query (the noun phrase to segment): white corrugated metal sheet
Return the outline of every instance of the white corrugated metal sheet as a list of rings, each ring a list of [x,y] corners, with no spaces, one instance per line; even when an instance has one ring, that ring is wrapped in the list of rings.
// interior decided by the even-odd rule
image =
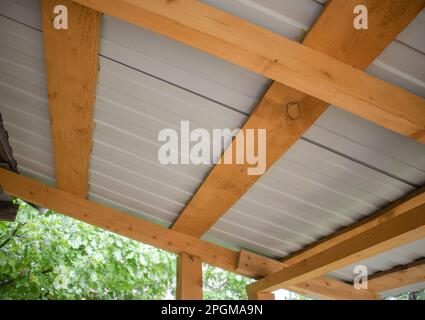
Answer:
[[[90,198],[167,226],[173,222],[210,170],[211,166],[178,165],[162,167],[157,160],[158,147],[157,134],[163,128],[179,128],[180,120],[190,120],[194,126],[206,128],[237,128],[244,122],[270,81],[263,77],[176,42],[104,15],[102,31],[99,81],[95,109],[94,148],[90,165]],[[208,233],[205,238],[231,247],[242,248],[275,257],[282,257],[371,213],[425,183],[425,146],[332,107],[316,123],[240,200]],[[0,4],[0,107],[21,172],[53,184],[54,178],[46,88],[44,74],[41,27],[38,1],[24,0],[4,0]],[[425,14],[421,13],[369,68],[368,72],[425,97]],[[299,38],[311,25],[322,9],[319,1],[265,0],[204,0],[209,4],[219,7],[293,39]],[[425,255],[424,243],[420,241],[361,262],[375,272],[410,262]],[[331,274],[348,282],[353,278],[350,266]]]
[[[425,248],[425,239],[422,239],[399,247],[384,253],[371,257],[360,262],[343,268],[332,273],[331,274],[346,281],[351,281],[354,279],[355,275],[353,271],[355,266],[360,264],[366,266],[368,269],[368,273],[371,274],[411,263],[423,257],[423,255]]]
[[[118,205],[120,208],[142,213],[167,225],[172,223],[201,183],[211,168],[209,165],[180,165],[164,166],[159,163],[157,154],[160,146],[157,137],[160,130],[164,128],[174,128],[179,131],[181,120],[189,120],[192,126],[210,129],[224,125],[231,128],[239,127],[246,117],[240,113],[182,89],[127,67],[105,58],[101,58],[100,63],[101,68],[94,117],[96,125],[94,132],[94,146],[90,167],[90,196],[97,201]]]
[[[390,202],[413,190],[412,186],[330,151],[304,140],[300,140],[259,180],[213,228],[206,236],[217,239],[226,238],[237,245],[276,257],[282,257],[318,239],[354,222],[368,214],[376,211]]]
[[[45,82],[43,59],[42,36],[40,32],[17,23],[0,16],[0,111],[6,120],[5,126],[9,133],[10,140],[19,169],[22,173],[28,174],[49,183],[54,183],[54,175],[53,162],[51,154],[50,125],[47,98],[47,90]]]

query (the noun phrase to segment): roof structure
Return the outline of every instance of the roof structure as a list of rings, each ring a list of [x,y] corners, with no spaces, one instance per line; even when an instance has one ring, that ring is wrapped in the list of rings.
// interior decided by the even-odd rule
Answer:
[[[370,31],[359,31],[337,19],[336,9],[351,17],[353,1],[280,0],[141,1],[115,0],[111,1],[67,0],[71,25],[74,10],[80,24],[87,24],[80,34],[74,30],[69,44],[50,25],[54,0],[33,1],[29,0],[3,0],[0,4],[0,110],[22,176],[0,171],[0,185],[10,194],[170,251],[199,257],[202,261],[259,279],[251,289],[250,298],[282,287],[324,298],[372,298],[425,288],[425,273],[421,263],[418,277],[364,293],[353,291],[350,284],[357,275],[352,271],[356,265],[365,265],[371,275],[390,274],[425,257],[425,193],[425,139],[425,20],[424,1],[395,1],[390,22],[385,22],[386,3],[378,11],[369,0]],[[164,166],[158,162],[158,133],[165,128],[179,129],[183,120],[198,128],[259,128],[266,125],[268,132],[267,171],[260,177],[248,178],[244,166],[178,164]],[[302,113],[300,122],[283,119],[285,105],[294,99],[300,102]],[[366,246],[349,253],[336,251],[355,238]],[[334,239],[347,230],[362,230],[340,241]],[[324,261],[325,250],[334,250],[338,259]],[[80,42],[85,47],[66,56],[64,48],[76,48]],[[375,227],[382,227],[382,239],[374,236]],[[366,228],[363,219],[372,219],[376,224]],[[231,146],[232,136],[225,136],[225,147]],[[182,265],[193,263],[182,255]],[[255,44],[263,38],[270,46]],[[198,18],[201,10],[207,19]],[[72,111],[76,103],[80,112]],[[373,220],[378,214],[386,218]]]

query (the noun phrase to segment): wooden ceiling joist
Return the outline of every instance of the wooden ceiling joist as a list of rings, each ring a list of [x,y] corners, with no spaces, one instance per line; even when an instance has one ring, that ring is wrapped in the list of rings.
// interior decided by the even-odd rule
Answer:
[[[368,281],[368,285],[369,289],[378,292],[382,292],[411,285],[421,282],[425,281],[425,259],[421,259],[410,264],[403,266],[397,267],[393,269],[375,274],[370,277]]]
[[[269,292],[284,287],[289,287],[322,275],[339,268],[352,264],[402,245],[425,237],[425,187],[403,202],[399,202],[368,219],[308,249],[301,253],[302,257],[294,256],[283,262],[293,261],[289,266],[248,286],[248,291],[253,293],[262,291]]]
[[[381,298],[372,290],[356,290],[353,285],[340,281],[326,277],[319,277],[285,288],[286,289],[308,297],[331,300],[333,299],[346,300],[376,300]],[[266,276],[273,274],[283,269],[285,265],[281,262],[272,259],[268,259],[264,257],[242,250],[239,255],[238,270],[242,273],[245,269]],[[260,292],[254,293],[250,292],[250,298],[259,299],[258,293],[267,295],[267,292]]]
[[[416,15],[422,7],[415,1],[406,1],[396,2],[388,1],[378,2],[373,0],[367,1],[362,1],[369,9],[369,29],[360,31],[353,28],[352,22],[353,12],[352,7],[359,2],[355,0],[334,0],[329,3],[307,35],[303,44],[331,56],[360,69],[366,68],[405,27]],[[327,108],[327,104],[322,101],[279,83],[274,82],[244,125],[243,130],[265,128],[267,132],[266,156],[268,168],[288,150],[311,126],[316,120]],[[207,178],[182,212],[172,228],[177,231],[200,237],[256,182],[259,177],[247,175],[247,165],[239,164],[215,165]],[[297,101],[301,112],[297,120],[291,120],[287,113],[286,104]],[[235,149],[234,142],[226,152],[231,152]]]
[[[107,1],[87,0],[73,0],[78,3],[184,43],[263,75],[271,79],[341,108],[413,139],[425,142],[425,100],[400,88],[373,77],[348,65],[326,54],[291,40],[225,12],[195,0],[176,1],[162,0],[111,0]],[[425,0],[409,0],[395,2],[377,2],[383,6],[394,6],[390,9],[386,8],[385,14],[392,15],[398,20],[400,15],[404,17],[406,22],[411,21],[425,5]],[[349,15],[345,22],[353,29],[353,7],[349,7]],[[393,36],[392,25],[389,19],[385,24],[389,33]],[[373,23],[370,14],[377,13],[380,9],[369,12],[369,23]],[[334,32],[334,27],[327,26],[326,32]],[[338,2],[346,3],[345,0],[334,0],[329,3]],[[376,1],[369,1],[369,6],[373,6]],[[378,17],[383,20],[387,17],[383,14]],[[346,29],[337,27],[336,32]],[[396,28],[404,24],[395,23]],[[378,41],[379,37],[374,36],[373,40]],[[353,46],[352,50],[362,50]],[[382,30],[380,34],[385,35]]]
[[[89,162],[92,146],[93,109],[98,71],[98,58],[99,38],[101,14],[94,10],[80,5],[70,0],[41,0],[42,8],[44,47],[50,117],[57,188],[85,197],[88,191],[88,176]],[[68,16],[67,29],[56,29],[54,25],[54,18],[63,12],[54,10],[59,4],[66,7]]]

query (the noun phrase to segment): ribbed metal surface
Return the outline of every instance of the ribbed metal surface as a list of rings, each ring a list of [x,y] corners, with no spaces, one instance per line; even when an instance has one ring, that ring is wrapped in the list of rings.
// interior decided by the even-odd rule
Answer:
[[[45,83],[43,60],[42,35],[37,31],[0,16],[0,111],[5,119],[5,126],[10,136],[10,141],[20,171],[49,183],[54,183],[54,171],[51,153],[50,126],[47,99],[47,89]]]
[[[267,79],[179,43],[104,15],[102,31],[99,81],[95,109],[94,147],[90,165],[90,198],[169,227],[210,171],[211,166],[178,165],[162,167],[157,160],[158,147],[157,134],[163,128],[179,128],[180,120],[190,120],[193,126],[205,128],[237,128],[244,122],[269,83]],[[207,234],[204,238],[232,247],[246,249],[274,257],[282,257],[372,213],[417,187],[425,183],[425,147],[408,139],[335,108],[330,108],[302,138],[259,181]],[[0,42],[0,107],[21,172],[53,184],[54,177],[47,98],[43,64],[42,40],[38,1],[22,0],[3,0],[0,6]],[[425,14],[421,13],[369,68],[368,72],[425,97]],[[310,27],[323,6],[317,1],[266,0],[204,1],[294,39]],[[424,242],[418,242],[369,259],[363,263],[375,272],[408,262],[425,255]],[[352,266],[336,271],[331,275],[346,280],[353,279]]]
[[[236,129],[244,122],[245,116],[240,113],[152,77],[124,66],[105,58],[101,58],[100,63],[101,67],[94,118],[96,125],[94,133],[94,147],[90,168],[90,196],[101,202],[112,200],[114,204],[129,208],[133,211],[142,213],[165,224],[169,224],[174,221],[179,213],[204,179],[211,168],[209,165],[181,165],[163,166],[158,161],[158,150],[160,146],[157,137],[160,130],[164,128],[172,128],[179,130],[181,120],[189,120],[193,128],[199,127],[210,129],[223,126]],[[231,142],[229,136],[227,143]]]
[[[289,152],[285,155],[260,180],[210,231],[204,238],[230,243],[237,247],[251,250],[276,257],[284,256],[363,217],[376,211],[404,194],[425,183],[425,147],[408,139],[335,108],[330,108]],[[366,71],[421,96],[425,96],[425,42],[423,36],[425,29],[425,13],[424,10]],[[239,0],[230,4],[226,1],[205,1],[296,40],[299,34],[298,24],[284,18],[282,12],[297,12],[298,22],[308,28],[314,20],[311,15],[317,15],[319,3],[310,1],[280,1],[277,8],[275,1]],[[415,243],[378,256],[364,263],[370,267],[371,272],[385,270],[400,264],[408,263],[421,256],[425,256],[425,246]],[[351,267],[332,274],[345,280],[352,280],[352,274],[346,274]]]
[[[355,265],[363,265],[367,267],[369,274],[372,274],[381,271],[399,266],[408,264],[423,257],[423,255],[425,248],[425,238],[406,245],[401,246],[397,248],[381,254],[372,257],[355,264],[348,266],[337,271],[331,274],[347,281],[352,281],[356,275],[353,272]]]
[[[205,3],[223,10],[268,29],[274,32],[285,36],[293,40],[297,40],[301,38],[304,32],[308,30],[322,10],[322,5],[314,0],[237,0],[231,1],[227,0],[201,0]]]
[[[275,257],[282,257],[332,232],[352,223],[384,206],[389,202],[400,197],[414,188],[409,185],[304,140],[300,140],[262,177],[212,229],[207,236],[219,239],[223,237],[242,247]]]

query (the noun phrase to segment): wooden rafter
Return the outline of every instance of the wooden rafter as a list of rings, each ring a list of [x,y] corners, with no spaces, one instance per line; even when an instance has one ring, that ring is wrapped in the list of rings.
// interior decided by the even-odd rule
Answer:
[[[42,7],[43,29],[45,61],[48,89],[48,96],[56,178],[57,188],[85,197],[88,191],[88,176],[89,160],[92,147],[93,108],[98,71],[98,54],[101,13],[75,3],[70,0],[41,0]],[[58,5],[66,6],[68,14],[68,29],[55,29],[53,22],[55,16],[54,9]]]
[[[419,11],[418,2],[412,1],[393,2],[389,1],[379,2],[372,0],[363,2],[369,9],[370,29],[360,31],[353,28],[352,23],[353,7],[357,0],[334,0],[329,3],[307,35],[303,43],[307,46],[339,59],[357,68],[365,69],[404,28]],[[265,128],[267,132],[266,158],[268,168],[288,150],[305,132],[327,108],[327,104],[322,101],[276,82],[269,89],[245,124],[242,130]],[[179,217],[172,228],[177,231],[199,237],[203,235],[260,177],[247,175],[247,165],[239,164],[216,165]],[[285,106],[292,101],[298,102],[301,111],[298,119],[294,121],[289,118]],[[234,142],[226,152],[231,152],[235,149]]]
[[[419,239],[425,237],[425,189],[421,189],[404,202],[399,202],[368,219],[316,245],[301,253],[302,257],[296,255],[285,261],[289,266],[248,286],[248,290],[253,293],[261,291],[269,292],[282,287],[288,287],[322,275],[334,270],[378,254]]]
[[[349,65],[305,45],[300,44],[220,10],[195,0],[176,1],[162,0],[111,0],[107,1],[87,0],[73,0],[83,5],[153,31],[197,48],[255,72],[295,89],[339,107],[394,131],[425,143],[425,99],[382,81],[354,68]],[[406,17],[406,21],[410,21],[425,6],[425,0],[411,0],[401,2],[401,8],[394,8],[395,2],[390,3],[394,7],[385,14],[399,13]],[[351,7],[347,22],[352,30],[353,11]],[[393,37],[392,26],[387,30]],[[328,33],[334,28],[328,28]],[[385,19],[384,15],[380,18]]]
[[[181,253],[178,258],[177,265],[177,281],[176,296],[177,300],[203,300],[202,271],[202,260],[198,257],[191,256],[185,253]]]
[[[321,299],[334,300],[381,300],[380,296],[371,289],[356,289],[353,285],[327,277],[318,277],[288,288],[288,290],[291,290],[303,295]]]
[[[319,277],[285,288],[285,289],[307,296],[315,298],[326,299],[355,300],[376,300],[381,298],[372,290],[356,290],[354,286],[337,280],[325,277]],[[241,272],[246,269],[261,275],[266,276],[276,273],[284,268],[284,264],[283,263],[241,250],[238,265],[238,270]],[[250,298],[259,299],[259,294],[267,294],[267,292],[250,292]]]
[[[382,292],[394,289],[403,287],[425,281],[425,259],[421,259],[410,264],[403,266],[397,267],[393,269],[375,274],[371,276],[368,282],[368,286],[370,290],[377,292]]]

